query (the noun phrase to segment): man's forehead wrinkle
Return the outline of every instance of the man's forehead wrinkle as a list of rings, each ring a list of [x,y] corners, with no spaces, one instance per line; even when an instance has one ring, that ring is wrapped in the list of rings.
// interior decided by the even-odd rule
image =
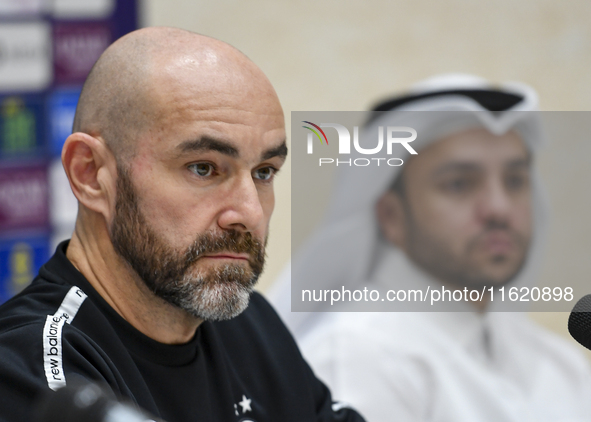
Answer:
[[[268,96],[259,100],[252,99],[266,94],[259,89],[246,89],[232,88],[232,83],[219,83],[214,76],[206,83],[195,82],[194,78],[168,77],[161,75],[155,81],[155,93],[162,105],[168,109],[173,108],[177,109],[186,108],[197,111],[211,112],[228,110],[260,116],[274,116],[279,114],[283,115],[283,111],[273,97]]]
[[[154,98],[154,102],[161,111],[154,116],[155,127],[161,124],[167,125],[176,122],[183,124],[195,124],[201,127],[205,127],[214,132],[223,131],[225,126],[229,125],[241,127],[248,131],[255,130],[260,126],[259,122],[264,121],[272,124],[274,130],[284,130],[284,118],[282,110],[278,107],[274,110],[270,107],[261,108],[256,110],[250,109],[245,105],[235,103],[219,104],[219,97],[215,99],[218,104],[212,104],[207,96],[197,95],[189,95],[185,93],[172,93],[167,97],[160,92]],[[267,123],[266,129],[270,129]]]
[[[155,75],[154,90],[156,101],[167,113],[201,112],[206,113],[227,112],[254,115],[261,117],[265,116],[274,117],[280,115],[283,120],[283,112],[277,100],[259,87],[255,88],[232,88],[236,84],[250,86],[246,81],[228,81],[224,78],[220,81],[219,76],[203,75],[195,76],[195,72],[190,72],[183,69],[183,73],[165,72]],[[252,100],[263,95],[267,97],[257,101]],[[199,81],[203,78],[207,78],[207,82]]]
[[[278,109],[274,111],[267,108],[260,110],[254,110],[246,105],[242,106],[238,104],[229,101],[225,104],[220,104],[220,95],[216,96],[215,103],[207,102],[211,98],[206,98],[206,95],[191,95],[186,92],[180,92],[178,96],[173,92],[169,92],[164,95],[157,94],[157,100],[162,102],[167,112],[186,113],[202,112],[205,113],[215,113],[221,111],[228,111],[234,113],[238,112],[244,115],[246,114],[259,117],[281,117],[283,120],[283,112]],[[228,121],[216,119],[214,115],[212,119],[207,120],[219,123],[228,123]],[[235,120],[241,120],[239,117]]]

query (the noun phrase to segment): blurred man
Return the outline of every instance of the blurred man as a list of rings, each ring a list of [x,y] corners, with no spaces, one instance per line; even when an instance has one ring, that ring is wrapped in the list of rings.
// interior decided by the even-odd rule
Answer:
[[[269,222],[274,205],[273,178],[287,157],[283,113],[274,89],[260,70],[238,50],[217,40],[172,28],[148,28],[131,33],[114,43],[99,59],[84,85],[75,118],[74,132],[65,142],[61,159],[80,207],[72,240],[62,243],[29,288],[3,306],[0,312],[0,421],[29,421],[34,397],[45,391],[58,389],[77,376],[105,385],[121,398],[129,399],[157,417],[170,421],[299,421],[362,420],[350,408],[333,411],[329,391],[313,375],[281,321],[261,296],[251,291],[263,267]]]
[[[378,126],[412,126],[420,136],[413,144],[419,155],[407,156],[403,168],[345,169],[349,183],[336,194],[330,208],[338,213],[329,217],[292,268],[292,277],[314,281],[318,289],[366,287],[370,289],[405,291],[409,289],[481,289],[491,287],[532,285],[539,262],[546,215],[538,178],[532,166],[541,138],[535,94],[530,88],[515,83],[498,89],[477,78],[460,75],[448,75],[427,80],[407,95],[380,104],[365,131],[376,134]],[[285,314],[313,367],[339,397],[353,404],[373,422],[399,420],[412,421],[561,421],[590,420],[591,374],[584,359],[562,340],[531,323],[524,314],[494,312],[496,303],[486,301],[439,303],[436,309],[456,312],[331,313],[322,315]],[[339,258],[326,264],[328,253]],[[397,301],[389,310],[406,305]]]

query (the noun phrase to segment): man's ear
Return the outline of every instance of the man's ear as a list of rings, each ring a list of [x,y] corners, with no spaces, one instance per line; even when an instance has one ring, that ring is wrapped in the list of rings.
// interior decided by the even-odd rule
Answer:
[[[388,190],[381,196],[376,205],[376,215],[381,231],[386,239],[401,249],[405,251],[406,229],[406,219],[405,208],[400,195],[390,190]]]
[[[99,137],[94,137],[84,133],[78,132],[71,134],[66,140],[62,152],[62,162],[70,183],[73,192],[80,204],[90,210],[103,215],[105,219],[109,222],[114,205],[116,190],[117,170],[115,157],[107,146],[103,139]]]

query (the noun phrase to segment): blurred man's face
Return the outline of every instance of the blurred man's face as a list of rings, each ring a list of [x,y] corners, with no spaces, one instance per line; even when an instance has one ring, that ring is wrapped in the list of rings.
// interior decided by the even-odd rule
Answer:
[[[508,282],[519,272],[525,261],[532,232],[532,219],[530,175],[530,157],[522,140],[513,131],[502,136],[496,136],[483,129],[475,129],[456,134],[433,144],[422,151],[404,166],[403,193],[387,192],[378,206],[392,206],[391,213],[381,213],[381,224],[387,238],[399,245],[416,264],[444,283],[459,286],[501,285]]]

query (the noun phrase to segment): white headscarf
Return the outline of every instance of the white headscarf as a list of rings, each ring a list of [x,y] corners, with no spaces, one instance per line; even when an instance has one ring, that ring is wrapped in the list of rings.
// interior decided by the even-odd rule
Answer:
[[[344,286],[349,289],[367,285],[373,270],[384,255],[394,247],[384,240],[380,233],[375,216],[375,203],[399,175],[402,167],[365,167],[363,173],[354,167],[340,166],[332,198],[320,227],[303,246],[298,254],[283,272],[269,293],[269,298],[297,337],[307,331],[323,315],[318,312],[291,312],[291,279],[312,280],[316,289],[339,289]],[[483,126],[493,134],[501,135],[513,129],[522,137],[533,158],[544,138],[538,111],[537,95],[533,89],[521,83],[508,83],[495,87],[485,80],[471,75],[452,74],[433,77],[414,86],[409,94],[413,96],[432,93],[459,90],[492,90],[517,95],[523,99],[504,112],[491,112],[473,99],[463,94],[439,95],[410,101],[370,122],[364,129],[365,133],[377,133],[378,126],[409,126],[415,129],[420,136],[411,145],[418,151],[433,142],[460,131]],[[526,263],[516,278],[512,281],[512,285],[531,285],[535,279],[535,269],[539,268],[547,211],[546,203],[536,171],[532,168],[533,207],[534,213],[534,235]],[[417,113],[431,111],[437,113]],[[352,159],[357,157],[352,153]]]

